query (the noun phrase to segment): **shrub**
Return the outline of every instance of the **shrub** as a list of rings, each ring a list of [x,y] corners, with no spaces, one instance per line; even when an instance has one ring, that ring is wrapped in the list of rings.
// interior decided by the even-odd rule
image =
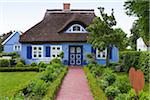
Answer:
[[[64,51],[60,52],[59,57],[63,59],[64,57],[64,52],[62,52]]]
[[[98,86],[98,84],[94,76],[92,75],[87,67],[84,67],[84,70],[86,75],[88,79],[88,83],[89,85],[94,98],[94,100],[107,100],[107,99],[103,91],[104,90],[102,90],[96,86]]]
[[[121,94],[118,94],[118,96],[116,96],[114,100],[128,100],[127,97],[128,95],[124,93],[123,94],[119,93]]]
[[[37,65],[37,63],[33,62],[31,64],[32,67],[36,67]]]
[[[90,63],[93,64],[97,64],[96,60],[95,55],[94,53],[90,53],[86,55],[86,56],[88,60],[89,65]]]
[[[96,66],[96,65],[90,69],[91,72],[95,77],[99,77],[103,74],[103,70],[102,66]]]
[[[139,98],[139,100],[150,100],[150,94],[145,92],[141,91],[138,96]]]
[[[87,66],[91,71],[91,68],[97,66],[95,64],[91,63],[90,62]]]
[[[22,62],[18,62],[16,65],[16,67],[24,67],[24,64]]]
[[[134,51],[124,51],[120,53],[120,64],[121,62],[124,66],[127,72],[129,70],[131,66],[132,67],[138,68],[138,60],[141,53],[142,52]]]
[[[52,64],[57,63],[62,65],[62,63],[60,59],[56,58],[54,60],[53,58],[50,62],[50,64]]]
[[[110,86],[106,88],[105,91],[106,96],[108,96],[108,98],[113,98],[119,94],[120,93],[120,89],[119,91],[118,87],[112,86]]]
[[[104,72],[102,76],[103,79],[107,81],[108,81],[109,85],[113,84],[115,82],[116,78],[116,74],[114,73],[113,72],[111,69],[107,68],[104,70]]]
[[[0,72],[19,72],[30,71],[34,71],[39,72],[39,68],[37,67],[0,67]]]
[[[0,66],[3,67],[9,67],[10,65],[10,60],[6,59],[0,59]]]
[[[50,86],[49,84],[48,90],[46,94],[43,99],[44,100],[50,100],[48,99],[53,100],[55,100],[55,95],[56,97],[57,91],[58,91],[63,79],[67,72],[67,66],[62,72],[60,75],[58,75],[57,79],[52,83],[51,84]]]
[[[109,85],[108,81],[101,79],[98,80],[98,81],[101,89],[105,90]]]
[[[150,73],[149,75],[150,71],[149,69],[150,59],[150,52],[142,52],[139,58],[139,65],[138,65],[140,69],[144,74],[145,80],[150,83],[150,79],[149,81],[150,77]]]
[[[136,96],[135,90],[133,89],[131,89],[128,93],[127,99],[130,100],[134,99]]]
[[[38,65],[39,68],[46,68],[47,66],[48,65],[44,63],[46,62],[40,62]]]
[[[40,96],[44,95],[44,94],[47,90],[47,85],[49,85],[42,80],[37,80],[36,82],[35,80],[35,84],[32,88],[32,91],[35,95]]]
[[[131,88],[131,87],[128,77],[124,75],[125,76],[118,76],[114,84],[116,86],[117,86],[121,93],[127,93]]]

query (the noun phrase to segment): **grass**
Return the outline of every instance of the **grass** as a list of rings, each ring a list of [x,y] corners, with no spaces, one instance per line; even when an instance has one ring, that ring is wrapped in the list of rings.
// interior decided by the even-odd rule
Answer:
[[[26,83],[33,79],[38,73],[36,72],[0,72],[0,96],[10,96],[14,95],[15,92],[22,87],[26,85]]]

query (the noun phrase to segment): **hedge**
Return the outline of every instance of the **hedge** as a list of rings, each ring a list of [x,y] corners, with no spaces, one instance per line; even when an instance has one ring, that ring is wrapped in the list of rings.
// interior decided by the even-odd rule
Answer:
[[[59,89],[65,75],[66,75],[67,71],[67,67],[66,67],[57,78],[49,87],[47,92],[43,99],[44,100],[55,100],[55,99],[57,92]]]
[[[124,51],[120,53],[120,62],[124,64],[123,65],[127,72],[130,68],[131,67],[136,67],[134,68],[139,69],[144,73],[145,79],[146,81],[150,81],[149,78],[149,71],[150,57],[150,52],[143,51],[145,52],[137,51]]]
[[[88,83],[89,85],[94,98],[94,100],[107,100],[107,98],[104,93],[103,90],[102,91],[99,87],[98,89],[98,84],[94,76],[92,75],[87,67],[84,67],[84,70],[86,75],[88,79]]]
[[[19,72],[30,71],[34,71],[39,72],[39,68],[37,67],[0,67],[0,72]]]

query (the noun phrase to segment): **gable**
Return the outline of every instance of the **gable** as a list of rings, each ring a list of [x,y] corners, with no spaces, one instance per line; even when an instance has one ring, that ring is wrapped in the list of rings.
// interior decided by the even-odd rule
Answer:
[[[8,38],[7,36],[7,40],[6,38],[2,44],[2,45],[6,45],[9,44],[7,45],[19,43],[19,41],[20,33],[18,32],[13,32]]]

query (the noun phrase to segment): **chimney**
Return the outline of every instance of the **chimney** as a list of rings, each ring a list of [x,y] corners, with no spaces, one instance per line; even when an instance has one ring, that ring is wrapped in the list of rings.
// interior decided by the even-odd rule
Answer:
[[[64,3],[63,6],[63,10],[70,10],[70,3]]]

